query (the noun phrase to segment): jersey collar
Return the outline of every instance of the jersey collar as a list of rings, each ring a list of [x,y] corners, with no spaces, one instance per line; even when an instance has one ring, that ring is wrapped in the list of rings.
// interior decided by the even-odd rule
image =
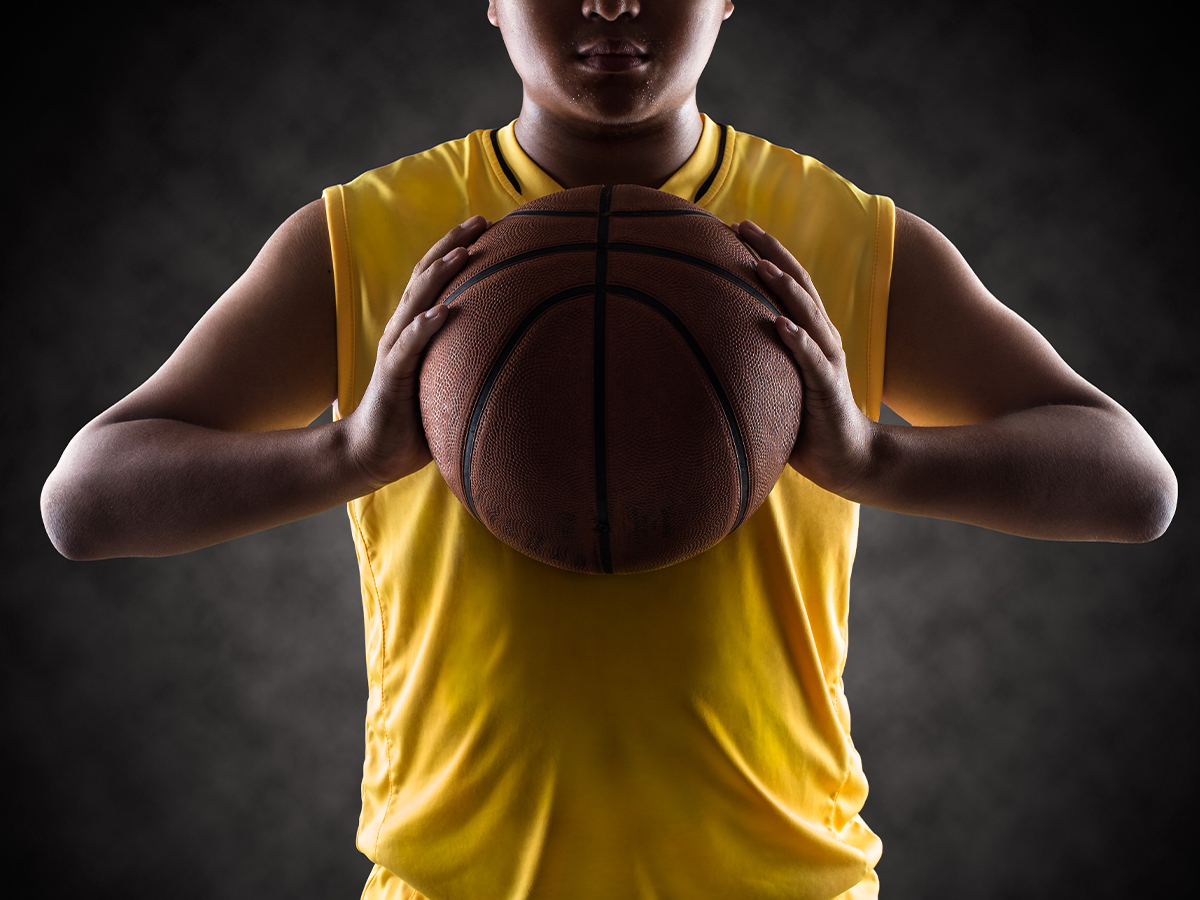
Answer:
[[[700,139],[692,155],[659,189],[705,207],[717,194],[731,167],[735,132],[732,127],[719,125],[702,112],[703,129]],[[510,195],[521,204],[563,189],[524,152],[515,136],[514,121],[485,135],[485,152],[492,161],[495,174]]]

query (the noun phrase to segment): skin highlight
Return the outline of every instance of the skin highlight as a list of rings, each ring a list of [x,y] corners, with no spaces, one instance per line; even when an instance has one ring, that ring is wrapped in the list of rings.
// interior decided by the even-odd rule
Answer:
[[[590,0],[581,4],[548,0],[488,0],[488,19],[499,29],[523,84],[522,108],[514,129],[524,151],[562,187],[628,183],[658,188],[691,156],[700,138],[702,126],[695,89],[723,23],[734,12],[731,0]],[[617,71],[603,71],[596,57],[621,57],[619,42],[630,43],[639,63]]]
[[[306,428],[337,396],[337,350],[334,288],[324,204],[319,199],[296,212],[272,237],[244,275],[221,297],[154,376],[88,425],[72,440],[42,491],[42,518],[55,548],[71,559],[166,555],[193,550],[332,508],[418,470],[430,462],[416,401],[416,375],[423,349],[446,318],[433,302],[469,257],[469,247],[489,224],[476,216],[450,231],[418,264],[380,343],[375,372],[356,411],[326,426]],[[862,414],[850,393],[840,338],[802,264],[749,220],[734,227],[767,261],[760,268],[786,313],[775,322],[781,340],[795,357],[804,385],[803,424],[790,462],[801,474],[834,493],[881,508],[965,522],[1029,537],[1069,540],[1146,541],[1163,534],[1174,513],[1178,490],[1174,472],[1150,437],[1124,409],[1072,371],[1033,328],[989,293],[947,238],[917,217],[898,209],[886,342],[884,401],[917,428],[879,425]],[[517,136],[526,152],[563,187],[600,183],[660,186],[694,152],[701,126],[695,99],[696,82],[723,22],[734,10],[729,0],[584,0],[489,0],[488,18],[499,27],[525,86]]]

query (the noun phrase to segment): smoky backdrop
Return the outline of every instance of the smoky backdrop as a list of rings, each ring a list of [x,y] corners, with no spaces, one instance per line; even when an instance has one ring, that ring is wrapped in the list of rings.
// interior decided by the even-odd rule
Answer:
[[[43,532],[36,503],[41,485],[74,432],[149,376],[287,216],[333,182],[518,115],[521,87],[481,0],[426,3],[182,0],[177,3],[34,9],[32,23],[9,33],[7,176],[0,359],[10,391],[3,446],[3,600],[0,606],[0,743],[7,870],[49,897],[357,898],[370,865],[354,848],[366,697],[358,577],[343,510],[174,559],[71,563],[57,556]],[[1075,368],[1137,416],[1177,468],[1181,508],[1168,535],[1147,546],[1052,544],[864,509],[852,597],[846,688],[871,790],[863,816],[885,843],[879,872],[887,899],[1172,896],[1195,838],[1197,637],[1193,438],[1195,433],[1194,177],[1182,143],[1196,109],[1183,35],[1153,18],[1104,18],[1055,4],[744,0],[726,24],[700,88],[700,107],[719,121],[818,158],[869,192],[885,194],[946,232],[996,295],[1034,324]]]

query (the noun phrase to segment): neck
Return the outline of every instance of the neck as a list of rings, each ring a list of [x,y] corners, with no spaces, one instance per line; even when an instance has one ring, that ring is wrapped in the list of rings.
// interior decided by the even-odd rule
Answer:
[[[694,93],[683,106],[653,120],[632,125],[613,125],[585,123],[560,118],[525,99],[515,126],[516,139],[530,158],[563,188],[597,184],[633,184],[658,188],[687,161],[697,147],[703,128]]]

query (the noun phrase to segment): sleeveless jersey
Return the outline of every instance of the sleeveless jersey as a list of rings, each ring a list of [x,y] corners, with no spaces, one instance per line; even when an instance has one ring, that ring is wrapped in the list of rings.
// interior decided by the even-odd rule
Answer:
[[[847,601],[858,526],[858,506],[821,489],[788,467],[764,504],[733,534],[697,557],[663,570],[635,575],[581,575],[543,565],[505,546],[460,505],[432,464],[347,506],[362,576],[369,691],[358,847],[377,865],[364,896],[438,900],[776,898],[874,897],[880,842],[858,816],[868,789],[853,743],[841,678],[847,650]],[[420,257],[453,226],[478,213],[493,221],[525,202],[561,189],[518,145],[512,122],[411,156],[324,191],[336,282],[339,415],[351,414],[370,380],[378,341]],[[730,222],[750,218],[779,239],[806,268],[843,340],[854,397],[866,414],[878,416],[895,212],[889,199],[865,194],[817,161],[705,119],[702,136],[691,158],[661,187]]]

